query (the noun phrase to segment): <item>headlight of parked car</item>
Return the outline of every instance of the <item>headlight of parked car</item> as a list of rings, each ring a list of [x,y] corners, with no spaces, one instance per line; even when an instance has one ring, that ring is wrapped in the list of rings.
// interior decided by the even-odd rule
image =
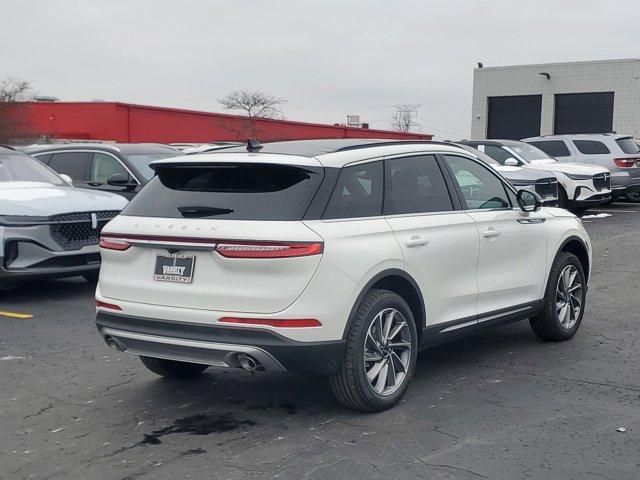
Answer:
[[[576,180],[587,180],[592,179],[592,175],[573,174],[565,173],[565,175],[571,179]]]
[[[48,222],[48,218],[39,216],[27,216],[5,215],[0,215],[0,226],[29,226],[36,225]]]

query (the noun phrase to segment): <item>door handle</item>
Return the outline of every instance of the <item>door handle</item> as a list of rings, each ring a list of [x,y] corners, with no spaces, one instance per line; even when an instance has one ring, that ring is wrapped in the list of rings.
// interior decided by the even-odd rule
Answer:
[[[428,244],[429,240],[419,236],[415,235],[410,239],[405,241],[405,245],[409,248],[419,247],[420,246],[424,246]]]
[[[501,232],[492,228],[491,228],[489,229],[488,229],[483,232],[483,236],[486,238],[492,238],[500,236]]]

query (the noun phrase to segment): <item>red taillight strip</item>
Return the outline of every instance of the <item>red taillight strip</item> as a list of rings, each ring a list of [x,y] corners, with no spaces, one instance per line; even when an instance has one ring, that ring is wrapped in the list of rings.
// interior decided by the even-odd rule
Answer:
[[[254,242],[240,242],[236,243],[224,242],[217,245],[216,249],[219,254],[228,258],[285,258],[316,255],[322,253],[323,249],[323,243],[319,242],[305,243],[301,243]]]
[[[117,305],[108,303],[98,300],[96,300],[96,308],[101,308],[113,310],[122,311],[121,307]]]
[[[284,319],[252,318],[223,317],[218,321],[222,323],[230,323],[252,325],[263,325],[281,328],[291,328],[320,327],[323,325],[316,319]]]
[[[169,247],[174,246],[192,249],[200,249],[215,250],[221,255],[227,258],[285,258],[316,255],[323,253],[323,242],[303,242],[232,240],[212,239],[208,238],[140,235],[114,234],[104,234],[100,240],[100,246],[105,249],[118,250],[125,250],[132,245],[136,245],[152,247]]]

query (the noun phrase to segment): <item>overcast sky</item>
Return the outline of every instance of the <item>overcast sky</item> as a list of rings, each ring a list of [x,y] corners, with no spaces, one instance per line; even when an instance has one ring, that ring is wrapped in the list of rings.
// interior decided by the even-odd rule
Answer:
[[[407,0],[381,1],[153,0],[0,0],[0,77],[10,76],[28,80],[39,94],[56,96],[63,100],[108,100],[215,111],[221,110],[217,100],[233,89],[259,89],[288,100],[283,109],[287,119],[325,123],[346,122],[346,114],[358,114],[374,128],[389,128],[394,104],[419,104],[420,131],[435,133],[440,139],[469,136],[473,69],[479,60],[486,66],[601,59],[640,57],[640,1],[525,1],[521,0],[479,1],[465,0],[431,1]]]

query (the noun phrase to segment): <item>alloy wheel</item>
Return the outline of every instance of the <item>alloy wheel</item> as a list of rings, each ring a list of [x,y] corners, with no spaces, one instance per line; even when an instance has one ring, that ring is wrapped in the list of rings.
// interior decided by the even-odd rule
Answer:
[[[580,315],[582,307],[582,298],[583,288],[578,270],[574,265],[567,265],[562,271],[559,276],[556,292],[556,310],[559,322],[563,328],[569,330],[574,327]]]
[[[406,379],[410,363],[412,346],[410,329],[406,318],[397,310],[393,308],[386,308],[377,314],[368,329],[364,345],[364,366],[368,382],[375,393],[382,396],[390,395],[397,391]]]

